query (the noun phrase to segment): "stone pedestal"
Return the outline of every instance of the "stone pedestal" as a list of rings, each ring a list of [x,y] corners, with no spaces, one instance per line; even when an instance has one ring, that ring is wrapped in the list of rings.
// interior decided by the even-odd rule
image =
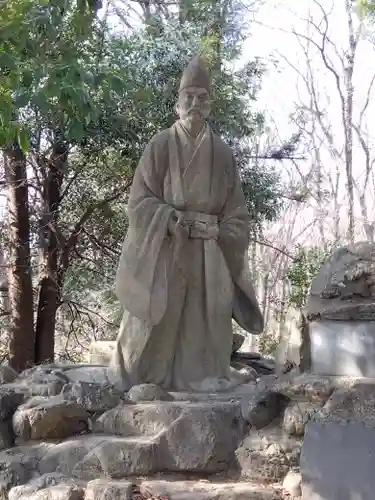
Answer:
[[[375,321],[354,321],[350,322],[344,321],[324,320],[324,321],[312,321],[309,326],[311,357],[311,370],[314,374],[331,375],[337,375],[359,377],[375,377]]]

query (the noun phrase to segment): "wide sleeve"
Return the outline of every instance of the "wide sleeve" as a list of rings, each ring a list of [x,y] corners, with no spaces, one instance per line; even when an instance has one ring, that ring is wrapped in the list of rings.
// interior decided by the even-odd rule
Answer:
[[[219,219],[219,232],[218,243],[223,253],[232,276],[234,280],[240,275],[244,264],[244,259],[248,249],[249,241],[249,219],[244,195],[237,167],[232,154],[227,171],[227,180],[228,184],[226,201]]]
[[[248,262],[249,228],[249,218],[245,199],[241,184],[240,177],[233,156],[230,163],[231,167],[227,175],[228,183],[227,198],[223,209],[219,226],[219,243],[232,276],[234,287],[233,307],[232,316],[243,329],[253,334],[259,334],[263,331],[264,325],[264,319],[258,303],[255,291],[252,282],[249,269]]]
[[[124,241],[116,278],[116,293],[124,308],[133,315],[153,325],[159,322],[165,311],[167,301],[166,276],[167,229],[169,221],[173,208],[164,201],[162,196],[164,175],[167,160],[164,156],[159,154],[158,142],[155,138],[145,149],[135,173],[130,193],[127,211],[129,222],[128,231]]]

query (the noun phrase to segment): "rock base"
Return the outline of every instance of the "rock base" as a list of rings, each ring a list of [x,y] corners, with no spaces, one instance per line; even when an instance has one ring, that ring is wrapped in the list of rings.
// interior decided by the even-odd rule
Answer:
[[[314,425],[342,425],[340,437],[347,442],[346,449],[352,449],[358,464],[365,459],[362,448],[350,444],[357,433],[360,441],[369,432],[369,447],[375,439],[375,381],[360,384],[345,378],[316,376],[294,373],[263,376],[258,380],[226,393],[214,394],[169,393],[152,384],[133,387],[128,393],[120,393],[109,385],[105,367],[46,365],[25,371],[10,382],[0,384],[0,500],[106,500],[119,498],[127,500],[277,500],[293,498],[301,492],[299,469],[302,446],[302,489],[305,500],[317,500],[309,491],[320,486],[309,472],[319,470],[325,463],[320,455],[329,454],[333,479],[343,475],[339,464],[351,464],[350,457],[340,462],[325,449],[329,439],[319,439],[325,430],[314,432]],[[363,477],[358,472],[355,484],[370,471],[368,466]],[[361,428],[346,424],[359,421]],[[332,440],[338,431],[333,430]]]

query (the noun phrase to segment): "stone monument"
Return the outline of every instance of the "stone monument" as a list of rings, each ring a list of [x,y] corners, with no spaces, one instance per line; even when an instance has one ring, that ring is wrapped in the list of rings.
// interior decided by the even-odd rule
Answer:
[[[367,242],[358,242],[338,249],[328,258],[313,281],[306,307],[306,316],[308,320],[308,328],[305,332],[305,344],[309,345],[310,353],[310,370],[315,374],[342,375],[364,377],[375,377],[375,244]]]
[[[202,59],[196,56],[182,74],[176,108],[179,118],[172,127],[157,134],[146,147],[135,173],[128,205],[129,228],[124,242],[116,280],[116,293],[124,309],[124,313],[109,371],[114,382],[125,390],[140,383],[151,383],[176,391],[211,391],[226,390],[247,380],[244,374],[230,367],[233,336],[232,317],[248,332],[259,335],[263,328],[263,320],[250,278],[247,262],[249,227],[247,208],[232,150],[212,131],[206,120],[209,116],[212,93],[211,76]]]

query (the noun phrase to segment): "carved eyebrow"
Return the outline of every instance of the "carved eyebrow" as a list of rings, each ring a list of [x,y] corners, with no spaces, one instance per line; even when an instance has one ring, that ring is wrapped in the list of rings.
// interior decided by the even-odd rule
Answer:
[[[197,95],[199,97],[205,97],[209,95],[206,91],[197,92],[191,91],[186,91],[186,94],[190,97]]]

